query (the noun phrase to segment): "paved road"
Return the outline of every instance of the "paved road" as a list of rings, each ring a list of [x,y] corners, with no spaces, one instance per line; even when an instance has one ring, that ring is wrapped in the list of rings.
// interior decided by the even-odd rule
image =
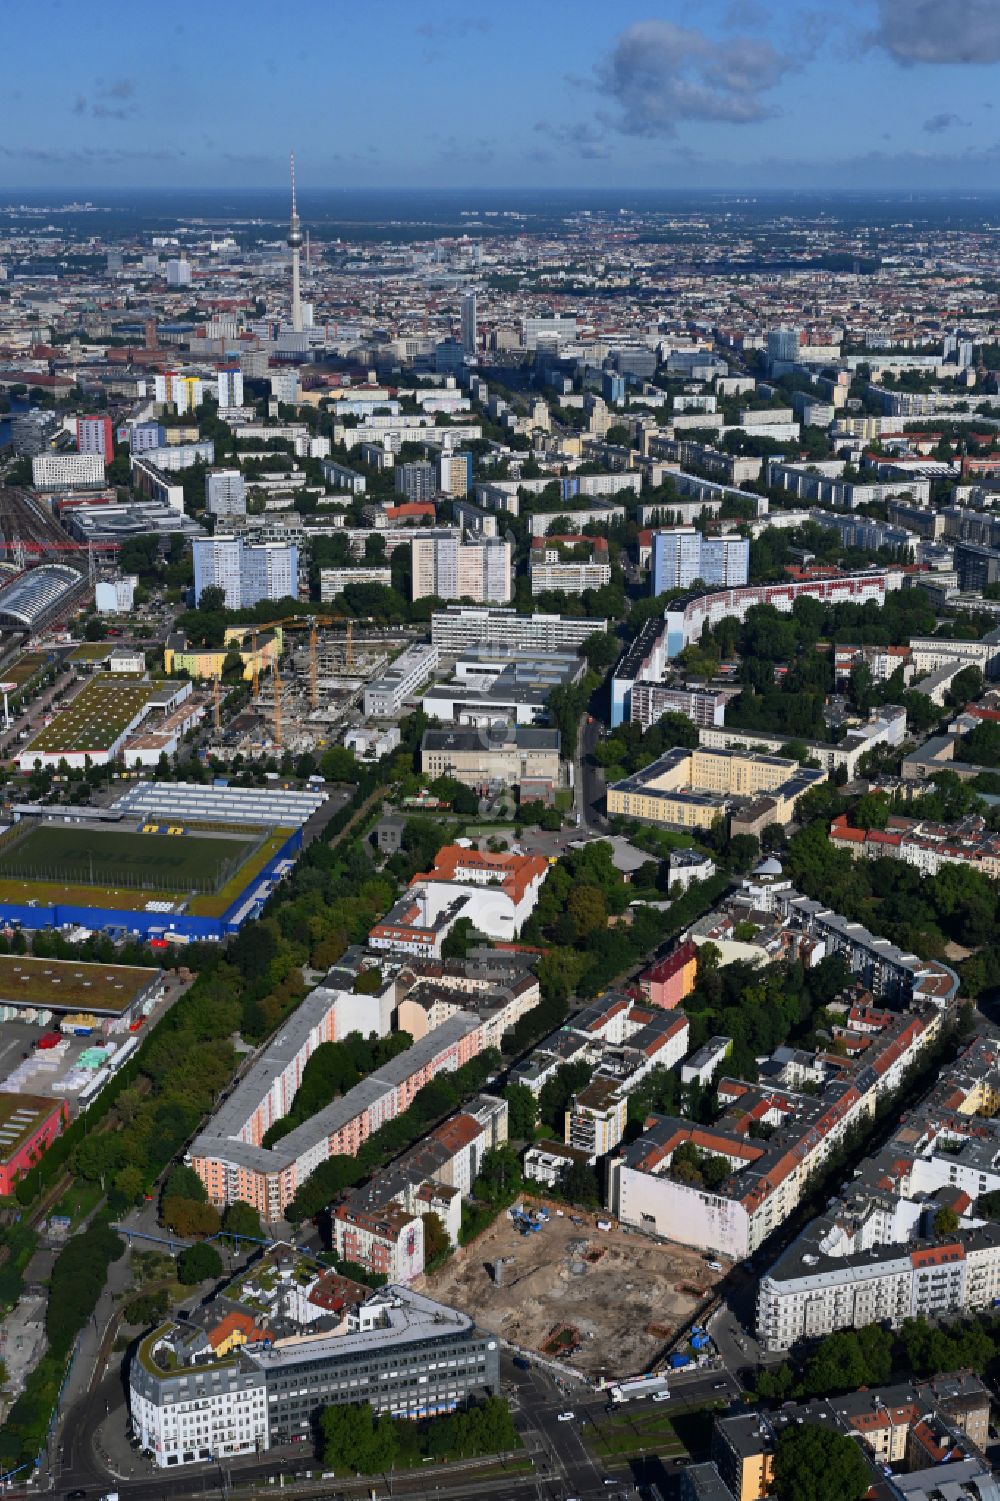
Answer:
[[[524,1496],[546,1501],[634,1495],[632,1467],[627,1456],[606,1466],[594,1459],[585,1441],[588,1427],[607,1420],[608,1398],[581,1385],[559,1384],[539,1366],[521,1372],[505,1356],[502,1366],[503,1385],[510,1397],[525,1450],[534,1462],[534,1474],[502,1476],[480,1482],[457,1466],[426,1466],[418,1474],[393,1476],[391,1490],[377,1480],[354,1483],[338,1481],[316,1486],[322,1472],[312,1456],[288,1449],[260,1459],[250,1458],[227,1465],[225,1480],[217,1465],[191,1466],[161,1474],[129,1451],[125,1439],[127,1421],[123,1377],[116,1367],[83,1394],[66,1421],[53,1478],[54,1495],[64,1498],[71,1489],[84,1489],[92,1500],[111,1487],[119,1490],[123,1501],[170,1501],[174,1497],[218,1494],[278,1475],[299,1495],[368,1497],[370,1486],[380,1498],[389,1495],[469,1497],[483,1495],[494,1501],[520,1501]],[[670,1412],[737,1396],[737,1385],[723,1372],[682,1373],[673,1380]],[[558,1414],[571,1410],[574,1419],[561,1423]]]
[[[578,780],[577,807],[582,813],[586,826],[594,833],[607,833],[608,823],[604,815],[605,785],[603,771],[594,760],[594,751],[601,738],[602,725],[596,720],[588,722],[586,718],[582,721],[579,739],[577,776]]]

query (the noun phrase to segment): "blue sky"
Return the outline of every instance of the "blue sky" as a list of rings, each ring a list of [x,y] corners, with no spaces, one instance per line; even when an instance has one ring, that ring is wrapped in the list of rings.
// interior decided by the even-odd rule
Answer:
[[[215,0],[183,7],[112,0],[12,0],[2,11],[4,84],[0,100],[0,185],[6,187],[269,186],[285,181],[288,150],[296,150],[302,181],[317,187],[518,186],[1000,188],[1000,0],[505,0],[294,0]]]

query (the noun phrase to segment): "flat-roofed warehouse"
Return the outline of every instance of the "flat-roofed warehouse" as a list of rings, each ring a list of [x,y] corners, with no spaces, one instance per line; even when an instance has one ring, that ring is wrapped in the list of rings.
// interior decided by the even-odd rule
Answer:
[[[153,1004],[163,991],[164,973],[155,968],[40,958],[21,955],[0,955],[0,1004],[16,1008],[58,1012],[87,1012],[100,1016],[135,1018]]]
[[[27,1174],[38,1158],[62,1132],[68,1121],[68,1109],[65,1101],[47,1097],[0,1091],[0,1193],[6,1196],[14,1192],[18,1180]]]

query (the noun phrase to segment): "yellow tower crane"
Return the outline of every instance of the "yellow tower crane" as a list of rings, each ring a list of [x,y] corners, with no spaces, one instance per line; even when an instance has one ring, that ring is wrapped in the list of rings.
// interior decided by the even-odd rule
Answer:
[[[279,751],[283,749],[282,728],[281,696],[282,686],[277,657],[275,657],[272,670],[273,674],[274,708],[274,734],[275,748]]]
[[[318,707],[318,668],[317,664],[318,646],[318,628],[314,619],[310,624],[309,639],[309,702],[311,711]]]

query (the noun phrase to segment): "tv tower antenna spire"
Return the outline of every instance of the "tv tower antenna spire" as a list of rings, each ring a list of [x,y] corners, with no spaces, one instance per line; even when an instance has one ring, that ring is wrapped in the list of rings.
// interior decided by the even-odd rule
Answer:
[[[291,214],[287,243],[292,253],[292,327],[294,332],[298,333],[302,331],[302,313],[300,297],[300,255],[303,239],[297,208],[296,195],[295,158],[293,152],[290,156],[291,184]]]

